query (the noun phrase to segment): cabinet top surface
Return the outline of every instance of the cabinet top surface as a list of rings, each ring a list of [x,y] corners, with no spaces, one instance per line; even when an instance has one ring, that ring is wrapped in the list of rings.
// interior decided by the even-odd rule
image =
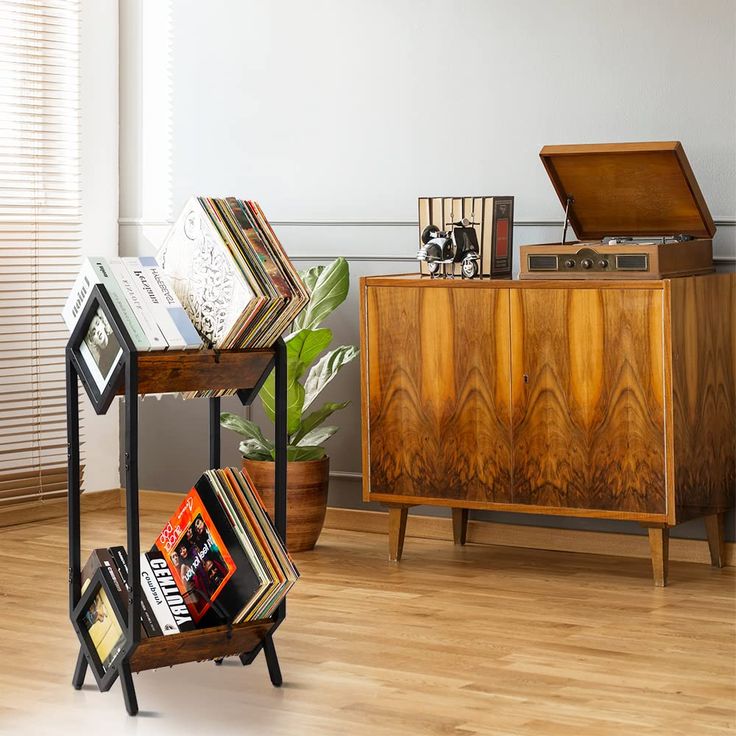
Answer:
[[[606,280],[583,279],[577,280],[550,279],[546,280],[493,279],[488,278],[464,279],[435,279],[415,273],[361,277],[361,284],[368,287],[377,286],[436,288],[452,288],[531,289],[558,288],[562,289],[581,288],[628,288],[661,290],[669,280],[661,279],[633,280],[634,279]],[[698,278],[709,278],[706,276]]]

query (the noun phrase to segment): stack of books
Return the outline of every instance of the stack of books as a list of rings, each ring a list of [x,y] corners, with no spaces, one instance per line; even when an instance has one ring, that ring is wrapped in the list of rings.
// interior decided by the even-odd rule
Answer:
[[[174,290],[198,331],[212,347],[219,349],[269,348],[308,303],[310,295],[258,204],[230,197],[223,199],[192,197],[173,226],[157,256],[163,270],[170,279]]]
[[[172,634],[212,626],[261,619],[271,616],[298,578],[299,573],[274,527],[248,475],[234,468],[207,471],[185,497],[148,552],[141,554],[141,634],[143,638]],[[82,571],[82,587],[83,591],[97,568],[104,567],[123,611],[127,609],[130,585],[126,552],[123,547],[93,550]]]
[[[62,316],[69,330],[73,331],[96,284],[103,284],[123,326],[138,352],[157,350],[189,350],[202,348],[203,341],[174,292],[168,279],[159,266],[155,258],[149,257],[104,258],[92,257],[84,260],[83,264],[62,311]],[[104,389],[113,370],[122,356],[122,350],[102,309],[98,307],[88,327],[80,352],[99,390]]]

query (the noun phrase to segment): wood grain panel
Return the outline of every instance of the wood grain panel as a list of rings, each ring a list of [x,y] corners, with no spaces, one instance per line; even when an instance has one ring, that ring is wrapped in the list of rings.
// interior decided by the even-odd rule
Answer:
[[[514,448],[513,477],[513,503],[645,513],[665,513],[664,389],[662,291],[620,289],[533,289],[511,291],[513,424]]]
[[[510,401],[508,289],[465,290],[447,286],[441,289],[401,288],[368,288],[367,309],[367,372],[368,450],[369,488],[371,492],[418,497],[478,501],[511,501]]]
[[[274,626],[270,620],[260,620],[227,626],[219,626],[145,639],[140,642],[130,659],[131,671],[136,672],[190,662],[199,661],[240,654],[252,650]]]
[[[167,392],[183,392],[200,390],[241,389],[251,388],[256,384],[274,355],[274,350],[234,350],[220,351],[203,349],[198,351],[152,351],[138,354],[138,388],[140,394]],[[124,386],[122,382],[116,393],[124,395]]]
[[[711,276],[673,280],[670,285],[675,481],[675,494],[678,522],[696,516],[724,511],[734,505],[736,478],[736,274],[715,274]]]

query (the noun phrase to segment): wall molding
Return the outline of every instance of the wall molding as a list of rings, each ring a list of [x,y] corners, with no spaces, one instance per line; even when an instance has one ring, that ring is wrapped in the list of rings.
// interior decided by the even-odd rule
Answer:
[[[530,526],[471,520],[468,524],[468,543],[490,545],[626,557],[650,559],[650,550],[647,536],[610,532],[599,532]],[[328,507],[325,525],[328,529],[388,535],[388,512]],[[448,518],[409,514],[407,522],[406,537],[442,540],[452,543],[452,521]],[[711,564],[707,541],[669,537],[669,559],[673,561]],[[725,557],[727,566],[736,566],[736,543],[727,543]],[[404,559],[408,561],[411,555],[411,548],[405,546]]]
[[[379,220],[274,220],[270,223],[275,226],[296,227],[418,227],[418,221],[410,220],[383,221]],[[169,226],[174,223],[174,219],[156,219],[119,217],[118,222],[119,226],[128,227]],[[554,220],[544,219],[526,219],[514,221],[514,227],[561,227],[563,221],[559,218]],[[736,226],[736,217],[723,217],[714,220],[717,227],[725,227]]]

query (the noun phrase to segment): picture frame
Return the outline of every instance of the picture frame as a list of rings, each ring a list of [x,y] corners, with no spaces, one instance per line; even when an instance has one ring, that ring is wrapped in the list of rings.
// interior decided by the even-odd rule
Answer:
[[[68,359],[72,361],[82,383],[97,414],[105,414],[116,394],[132,353],[136,350],[126,331],[121,326],[121,320],[104,286],[98,283],[93,289],[68,343],[67,350]]]
[[[107,571],[102,566],[95,571],[72,614],[72,623],[90,668],[93,673],[99,689],[103,692],[109,690],[119,674],[119,665],[126,657],[130,648],[127,633],[127,611],[121,607]]]

